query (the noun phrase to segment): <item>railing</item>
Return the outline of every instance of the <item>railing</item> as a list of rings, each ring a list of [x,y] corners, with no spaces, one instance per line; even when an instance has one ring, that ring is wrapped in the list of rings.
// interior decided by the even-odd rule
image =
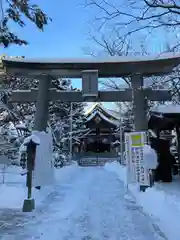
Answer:
[[[76,158],[81,157],[92,157],[90,156],[95,157],[99,157],[112,158],[116,158],[118,157],[118,153],[112,152],[102,152],[98,153],[94,152],[80,152],[82,153],[78,153],[74,155]]]

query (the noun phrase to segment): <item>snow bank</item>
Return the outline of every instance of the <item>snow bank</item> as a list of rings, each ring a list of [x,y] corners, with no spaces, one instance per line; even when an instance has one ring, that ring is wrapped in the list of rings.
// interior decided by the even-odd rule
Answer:
[[[25,176],[21,176],[22,168],[15,166],[9,166],[5,172],[5,179],[4,177],[5,182],[3,185],[2,180],[3,177],[2,170],[3,165],[0,165],[0,208],[12,208],[10,209],[17,208],[21,208],[26,195],[27,195],[27,193],[25,185]]]
[[[122,166],[117,162],[113,162],[111,163],[106,163],[104,167],[107,171],[116,172],[114,173],[118,174],[119,178],[125,183],[123,184],[127,184],[127,183],[126,179],[127,181],[126,174],[127,174],[126,167]]]
[[[180,234],[179,229],[180,209],[180,205],[179,198],[178,198],[174,195],[167,194],[166,191],[160,190],[157,189],[156,186],[147,189],[146,192],[140,192],[137,185],[130,184],[132,185],[128,185],[128,190],[132,193],[136,200],[138,204],[140,204],[143,208],[143,210],[151,216],[164,234],[165,234],[168,240],[179,240]],[[107,171],[115,172],[124,183],[127,187],[126,167],[121,166],[119,163],[115,162],[111,163],[108,163],[104,166]]]
[[[46,132],[33,131],[33,136],[34,134],[36,138],[40,140],[40,145],[37,146],[36,151],[35,164],[35,168],[33,174],[33,178],[32,185],[35,186],[49,186],[54,184],[54,171],[53,152],[53,143],[52,136],[51,132],[45,133]]]
[[[18,208],[18,209],[22,207],[23,201],[26,197],[27,193],[26,194],[25,188],[21,188],[14,186],[6,186],[6,184],[4,184],[0,186],[0,193],[1,191],[0,200],[0,208],[12,208],[10,209]]]
[[[5,174],[5,182],[3,185],[2,180],[2,171],[0,168],[0,208],[21,209],[23,205],[23,201],[27,198],[26,177],[26,175],[21,175],[23,172],[22,168],[15,166],[11,166],[10,168],[9,166]],[[51,187],[52,188],[45,187],[47,188],[42,188],[42,190],[40,191],[34,188],[33,187],[32,196],[35,198],[36,202],[36,206],[38,206],[47,195],[51,192],[53,188]]]
[[[26,179],[26,175],[21,175],[21,173],[23,173],[22,167],[12,166],[7,169],[7,171],[5,175],[5,182],[3,185],[2,180],[2,171],[0,168],[0,209],[22,209],[24,199],[28,198],[27,197]],[[46,186],[41,188],[41,190],[38,190],[34,188],[32,190],[32,196],[35,200],[36,207],[40,206],[46,197],[53,191],[55,186]],[[73,172],[76,170],[76,163],[73,162],[73,164],[69,166],[56,170],[55,171],[56,182],[66,181],[66,177],[67,178],[74,173]]]
[[[20,209],[22,208],[24,199],[27,199],[27,189],[24,185],[24,187],[14,186],[7,186],[6,184],[2,184],[0,187],[0,193],[1,191],[0,200],[0,208]],[[36,207],[41,205],[42,201],[51,193],[52,189],[53,188],[47,187],[45,187],[40,190],[40,191],[36,189],[33,189],[32,197],[35,199]]]

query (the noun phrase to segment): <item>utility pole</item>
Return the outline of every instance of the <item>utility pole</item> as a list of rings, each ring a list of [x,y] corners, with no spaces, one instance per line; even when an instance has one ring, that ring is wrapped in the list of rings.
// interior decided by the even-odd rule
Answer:
[[[73,102],[71,102],[70,105],[70,145],[69,150],[70,152],[69,156],[71,162],[72,160],[72,137],[73,123]]]
[[[122,165],[123,161],[123,136],[122,121],[122,116],[121,118],[122,110],[121,103],[119,103],[119,133],[120,147],[120,162]]]
[[[120,146],[121,158],[120,161],[122,165],[123,162],[123,128],[124,127],[120,126]],[[121,123],[122,125],[122,120]]]

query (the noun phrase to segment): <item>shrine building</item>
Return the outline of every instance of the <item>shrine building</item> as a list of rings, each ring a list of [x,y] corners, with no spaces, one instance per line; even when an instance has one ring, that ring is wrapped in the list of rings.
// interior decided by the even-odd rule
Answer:
[[[119,138],[115,130],[118,128],[119,124],[119,120],[117,115],[118,114],[114,112],[105,108],[101,103],[95,103],[86,113],[86,123],[85,121],[86,126],[89,130],[88,134],[84,136],[81,140],[81,152],[105,153],[117,153],[117,144],[113,144],[119,140]]]

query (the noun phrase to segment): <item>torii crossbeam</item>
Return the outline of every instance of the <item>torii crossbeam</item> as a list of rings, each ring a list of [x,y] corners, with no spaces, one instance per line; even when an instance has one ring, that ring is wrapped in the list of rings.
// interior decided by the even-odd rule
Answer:
[[[62,91],[54,89],[49,89],[47,95],[48,93],[48,101],[57,102],[55,101],[72,102],[93,102],[91,101],[98,102],[130,102],[133,100],[132,95],[132,89],[123,89],[120,91],[98,91],[98,95],[95,98],[90,96],[88,97],[84,97],[81,91]],[[20,90],[12,91],[12,96],[11,94],[10,102],[18,102],[22,103],[29,102],[36,102],[36,101],[38,97],[38,90],[34,89],[30,90]],[[143,90],[139,90],[138,92],[139,94],[143,94],[148,100],[155,101],[166,101],[171,100],[171,94],[169,91],[165,90],[157,90],[145,89]]]
[[[143,77],[155,75],[157,76],[167,74],[172,72],[174,68],[178,66],[180,62],[180,55],[165,54],[167,56],[162,56],[147,58],[120,58],[94,59],[89,58],[85,59],[59,59],[55,60],[31,59],[17,58],[19,59],[3,58],[2,60],[5,71],[16,76],[35,77],[40,80],[38,91],[36,90],[13,91],[11,101],[23,102],[36,101],[35,130],[45,130],[48,116],[48,101],[64,101],[68,102],[99,101],[108,102],[133,101],[135,120],[135,129],[138,131],[143,130],[147,130],[146,107],[146,99],[153,101],[162,101],[171,100],[171,96],[169,92],[165,90],[159,90],[143,89]],[[131,77],[131,89],[122,89],[122,91],[98,91],[98,78],[101,77],[105,78],[110,77],[122,77],[126,76]],[[66,92],[53,89],[49,89],[52,76],[61,77],[77,78],[78,77],[82,78],[82,92]]]

